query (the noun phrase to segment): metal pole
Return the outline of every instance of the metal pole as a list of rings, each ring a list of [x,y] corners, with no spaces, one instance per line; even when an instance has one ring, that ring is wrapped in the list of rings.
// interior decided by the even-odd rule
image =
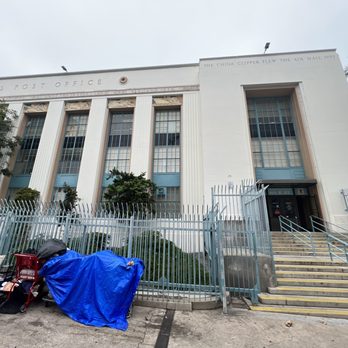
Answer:
[[[225,276],[224,259],[222,243],[221,222],[222,221],[217,221],[217,228],[216,233],[217,231],[218,245],[218,259],[219,273],[220,293],[221,298],[223,306],[223,313],[226,314],[228,313],[227,304],[226,291]]]
[[[251,232],[252,234],[253,245],[254,257],[255,268],[256,278],[256,286],[255,293],[252,299],[254,303],[258,303],[258,298],[257,296],[259,292],[260,294],[260,280],[259,265],[257,252],[256,237],[255,232]]]
[[[69,228],[70,222],[70,218],[71,216],[69,212],[66,216],[65,226],[64,227],[63,242],[67,244],[68,242]]]
[[[132,254],[133,235],[134,229],[134,215],[132,215],[130,219],[130,226],[128,240],[128,248],[127,257],[130,258],[131,258]]]

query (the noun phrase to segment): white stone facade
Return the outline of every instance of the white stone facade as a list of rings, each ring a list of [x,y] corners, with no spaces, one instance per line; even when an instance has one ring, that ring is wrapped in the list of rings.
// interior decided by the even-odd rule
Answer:
[[[180,178],[181,204],[210,204],[210,190],[213,185],[226,184],[230,178],[237,184],[243,179],[255,177],[248,117],[247,97],[291,95],[298,124],[298,136],[307,179],[316,181],[317,196],[322,216],[340,224],[348,224],[348,216],[341,190],[348,188],[348,162],[345,157],[348,146],[348,86],[339,58],[334,50],[315,51],[233,57],[201,59],[198,64],[86,72],[0,78],[0,97],[20,115],[18,122],[18,135],[22,134],[25,127],[25,115],[31,112],[46,112],[45,121],[33,169],[30,178],[29,186],[40,191],[42,200],[50,201],[57,170],[57,163],[61,147],[67,112],[75,109],[88,111],[88,122],[77,184],[78,195],[85,203],[97,203],[100,198],[108,128],[109,111],[113,108],[131,108],[134,114],[130,162],[130,170],[136,174],[143,172],[151,179],[153,166],[154,112],[156,108],[170,108],[172,104],[181,109],[181,155]],[[1,178],[1,197],[6,197],[10,180]]]

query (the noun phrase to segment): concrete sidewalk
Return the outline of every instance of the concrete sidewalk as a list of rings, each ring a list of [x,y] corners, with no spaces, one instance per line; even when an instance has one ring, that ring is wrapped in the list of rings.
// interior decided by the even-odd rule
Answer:
[[[171,331],[169,343],[169,348],[235,347],[239,348],[254,347],[289,347],[324,348],[331,347],[339,348],[347,347],[348,320],[309,317],[248,311],[244,309],[230,308],[228,315],[223,315],[221,309],[204,311],[182,312],[176,310]],[[132,318],[129,321],[129,331],[123,332],[108,328],[98,328],[81,325],[73,321],[62,313],[56,306],[46,307],[42,304],[34,304],[25,314],[9,315],[0,315],[0,348],[53,347],[57,348],[64,347],[84,348],[95,347],[120,347],[127,348],[137,347],[141,348],[154,347],[159,333],[165,310],[135,306]],[[289,320],[292,324],[291,328],[285,325]]]
[[[249,311],[245,309],[229,309],[229,315],[223,315],[221,310],[182,312],[175,313],[169,344],[169,348],[178,348],[195,347],[199,348],[210,347],[219,348],[224,347],[247,348],[255,347],[260,348],[267,347],[278,348],[326,348],[330,347],[341,348],[347,348],[348,320],[323,318]],[[292,324],[289,328],[285,323]]]
[[[23,314],[9,315],[0,314],[0,348],[51,348],[65,348],[114,347],[130,348],[137,347],[154,347],[165,311],[161,309],[157,309],[135,306],[133,310],[132,318],[129,319],[129,329],[125,332],[107,328],[97,328],[80,324],[72,320],[60,311],[58,307],[54,305],[46,307],[41,303],[30,306],[27,312]]]

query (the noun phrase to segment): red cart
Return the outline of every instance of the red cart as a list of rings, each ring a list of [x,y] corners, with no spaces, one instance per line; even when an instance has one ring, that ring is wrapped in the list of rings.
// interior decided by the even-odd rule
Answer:
[[[40,263],[36,255],[32,254],[15,254],[16,259],[15,274],[15,278],[12,280],[13,284],[11,289],[8,295],[9,298],[12,291],[17,284],[26,281],[32,282],[30,288],[26,291],[27,299],[25,303],[21,308],[21,312],[24,312],[32,301],[35,299],[34,293],[34,289],[38,287],[39,279],[40,278],[38,273],[40,268]]]

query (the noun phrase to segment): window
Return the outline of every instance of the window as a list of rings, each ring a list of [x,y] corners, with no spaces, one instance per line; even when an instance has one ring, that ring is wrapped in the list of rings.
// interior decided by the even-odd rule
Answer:
[[[180,211],[180,187],[157,187],[156,194],[155,193],[156,209],[156,213],[159,214],[178,214]]]
[[[64,142],[58,169],[58,174],[78,174],[83,150],[88,119],[88,115],[84,114],[79,115],[77,114],[68,114],[68,120],[65,132]]]
[[[155,125],[154,154],[153,173],[180,173],[180,110],[157,110],[155,114]]]
[[[300,151],[296,137],[295,124],[291,109],[290,97],[276,97],[272,98],[248,98],[248,105],[249,121],[252,145],[252,149],[255,167],[262,168],[280,168],[301,167],[302,163]]]
[[[25,128],[22,140],[21,145],[16,161],[13,172],[13,176],[20,175],[26,175],[31,174],[33,169],[40,141],[40,139],[44,123],[45,117],[41,115],[28,115],[28,121]]]
[[[158,188],[155,196],[155,200],[157,204],[156,209],[157,213],[174,213],[176,214],[180,212],[180,162],[181,158],[180,139],[180,132],[181,110],[177,109],[159,109],[155,110],[155,124],[154,141],[153,164],[153,180]]]
[[[111,121],[109,133],[108,144],[106,154],[105,163],[105,167],[104,171],[106,175],[114,168],[120,171],[129,172],[130,168],[131,146],[132,138],[133,116],[133,112],[119,112],[111,114]]]

